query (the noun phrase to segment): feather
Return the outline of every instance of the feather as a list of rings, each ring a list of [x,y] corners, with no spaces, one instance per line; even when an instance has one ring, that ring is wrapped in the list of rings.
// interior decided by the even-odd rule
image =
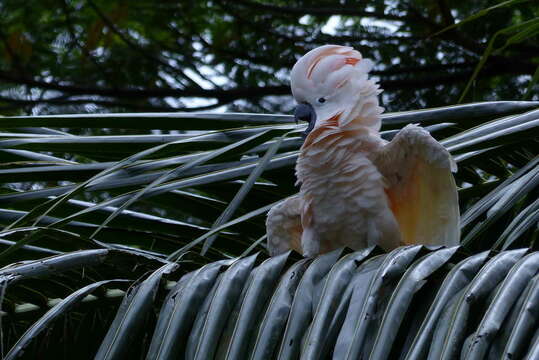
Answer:
[[[451,172],[455,170],[454,162],[445,148],[430,136],[428,132],[416,125],[409,125],[398,133],[396,137],[377,154],[375,162],[388,181],[386,192],[390,201],[391,209],[399,224],[404,243],[409,244],[419,243],[437,245],[453,246],[459,244],[459,213],[457,189]]]
[[[372,61],[363,58],[359,52],[349,47],[327,45],[312,50],[298,60],[291,71],[291,88],[295,100],[311,107],[315,115],[309,121],[313,125],[301,148],[295,171],[300,190],[298,194],[287,199],[270,210],[267,221],[268,248],[272,256],[291,248],[300,251],[306,256],[313,256],[343,246],[359,249],[376,244],[388,251],[404,243],[420,243],[451,246],[459,243],[458,202],[456,188],[451,172],[456,170],[456,165],[445,149],[424,130],[414,125],[407,126],[389,143],[380,138],[381,114],[383,110],[377,99],[381,91],[377,83],[367,76],[373,65]]]

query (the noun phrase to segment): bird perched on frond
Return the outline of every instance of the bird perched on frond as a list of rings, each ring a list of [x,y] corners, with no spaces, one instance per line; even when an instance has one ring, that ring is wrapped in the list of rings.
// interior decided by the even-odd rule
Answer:
[[[291,91],[298,104],[295,113],[296,120],[308,121],[296,167],[297,182],[300,186],[299,193],[286,199],[270,210],[266,221],[269,253],[274,255],[293,249],[309,257],[344,246],[357,250],[376,244],[387,250],[406,244],[420,244],[454,246],[459,242],[459,213],[457,191],[452,172],[456,171],[456,165],[447,150],[424,129],[414,124],[406,125],[389,143],[380,137],[382,107],[378,104],[379,86],[367,76],[373,65],[369,59],[364,59],[359,52],[350,47],[326,45],[310,51],[298,60],[291,71]]]

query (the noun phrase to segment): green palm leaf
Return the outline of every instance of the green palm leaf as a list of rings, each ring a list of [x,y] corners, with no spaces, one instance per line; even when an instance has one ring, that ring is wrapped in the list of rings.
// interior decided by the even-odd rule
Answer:
[[[305,126],[291,124],[292,117],[284,115],[230,114],[124,114],[0,117],[0,181],[2,185],[0,196],[0,261],[5,267],[0,270],[4,354],[19,355],[18,339],[30,355],[43,348],[56,355],[61,347],[75,352],[86,332],[95,331],[93,343],[84,343],[90,358],[98,353],[104,358],[146,354],[150,360],[176,356],[265,359],[269,357],[350,358],[363,357],[420,359],[430,354],[449,357],[462,350],[468,356],[511,354],[534,356],[530,330],[538,324],[523,315],[537,299],[536,252],[512,249],[536,247],[537,225],[539,103],[508,101],[470,104],[384,115],[382,134],[387,140],[408,123],[421,123],[453,153],[460,169],[456,175],[461,200],[463,247],[450,249],[401,248],[384,255],[377,248],[355,253],[342,249],[310,261],[292,253],[265,260],[265,213],[275,204],[296,192],[294,166],[301,143],[299,133]],[[80,335],[70,343],[46,341],[46,329],[58,329],[58,319],[68,319]],[[108,136],[75,135],[77,127],[109,128]],[[139,280],[127,294],[113,279]],[[471,313],[464,300],[471,294],[481,297]],[[515,303],[514,309],[499,310],[508,297]],[[504,251],[497,255],[483,251],[492,248]],[[68,311],[68,304],[80,304]],[[239,255],[259,252],[249,257]]]

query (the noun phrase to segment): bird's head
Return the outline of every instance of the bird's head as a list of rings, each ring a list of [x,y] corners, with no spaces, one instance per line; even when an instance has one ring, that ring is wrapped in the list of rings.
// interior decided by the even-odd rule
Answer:
[[[368,73],[373,65],[372,61],[363,58],[359,52],[350,47],[334,45],[325,45],[310,51],[298,60],[291,72],[291,91],[298,104],[295,113],[296,120],[308,121],[309,125],[304,135],[307,136],[314,128],[331,125],[343,128],[347,126],[363,126],[378,131],[380,127],[379,115],[384,110],[378,106],[377,96],[381,91],[376,83],[368,78]]]

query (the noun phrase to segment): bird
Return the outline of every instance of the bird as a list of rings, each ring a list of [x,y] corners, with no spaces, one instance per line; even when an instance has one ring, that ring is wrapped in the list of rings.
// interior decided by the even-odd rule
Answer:
[[[391,141],[384,140],[380,135],[382,109],[377,98],[382,91],[376,81],[368,76],[374,63],[352,47],[336,45],[324,45],[309,51],[296,62],[290,73],[291,92],[297,104],[294,114],[295,119],[308,122],[294,171],[300,192],[285,199],[271,208],[266,217],[267,248],[271,257],[293,249],[309,258],[344,246],[356,250],[376,245],[387,251],[404,245],[419,244],[438,246],[457,246],[460,238],[458,197],[456,184],[452,173],[457,171],[456,163],[447,150],[423,128],[416,124],[410,123],[400,130]]]

